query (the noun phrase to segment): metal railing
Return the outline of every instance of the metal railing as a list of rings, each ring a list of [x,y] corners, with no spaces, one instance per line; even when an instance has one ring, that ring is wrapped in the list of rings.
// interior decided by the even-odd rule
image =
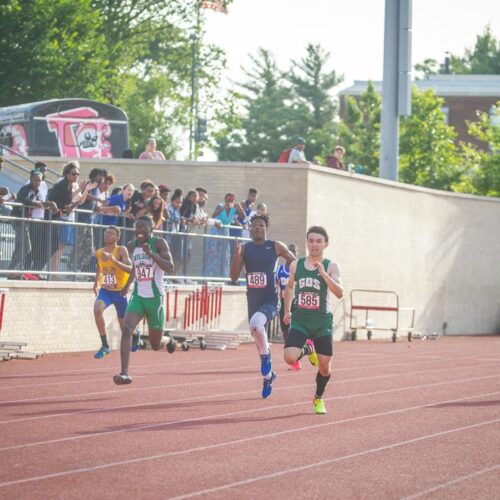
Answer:
[[[46,219],[32,218],[32,208],[18,203],[6,203],[3,207],[0,216],[0,274],[10,279],[40,279],[70,281],[93,281],[96,269],[95,250],[104,246],[104,231],[107,226],[100,223],[100,215],[87,210],[75,210],[76,221],[51,220],[50,211],[45,211]],[[229,235],[239,228],[232,226],[224,226],[220,228],[213,226],[196,226],[187,232],[154,231],[154,235],[164,238],[168,244],[175,264],[175,274],[165,277],[170,281],[189,284],[208,281],[229,282],[230,264],[235,245],[236,238],[243,239],[240,235]],[[136,237],[133,222],[121,216],[118,226],[121,230],[119,245],[125,245]],[[17,206],[21,208],[21,217],[14,217],[7,212],[6,206]],[[83,219],[92,222],[76,222]]]

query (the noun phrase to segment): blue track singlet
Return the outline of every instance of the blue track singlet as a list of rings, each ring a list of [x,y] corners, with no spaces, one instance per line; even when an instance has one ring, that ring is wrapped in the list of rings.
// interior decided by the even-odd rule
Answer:
[[[245,244],[244,248],[243,257],[246,272],[247,290],[247,295],[249,311],[256,310],[262,305],[267,303],[277,305],[278,301],[278,297],[274,275],[274,271],[276,267],[277,256],[275,248],[275,242],[271,240],[266,240],[263,244],[258,245],[251,241]]]

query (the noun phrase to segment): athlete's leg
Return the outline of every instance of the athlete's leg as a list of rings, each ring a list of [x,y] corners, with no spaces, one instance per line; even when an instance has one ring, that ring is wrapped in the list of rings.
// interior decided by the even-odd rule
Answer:
[[[333,339],[331,334],[314,339],[316,340],[314,341],[319,363],[316,379],[316,390],[313,402],[315,407],[315,412],[318,414],[325,414],[326,411],[323,399],[323,395],[331,377],[331,362],[333,350]]]
[[[293,365],[299,361],[303,356],[307,355],[311,356],[314,352],[312,343],[308,343],[309,338],[307,334],[294,328],[291,328],[288,335],[284,351],[284,359],[287,364]]]
[[[136,312],[128,311],[123,322],[122,335],[120,347],[121,365],[121,374],[128,374],[129,363],[131,342],[132,338],[132,334],[135,330],[136,327],[141,320],[143,316]]]
[[[101,289],[98,295],[94,304],[94,316],[96,325],[100,336],[101,342],[101,348],[95,353],[94,358],[100,359],[110,353],[109,345],[107,339],[105,327],[105,323],[103,314],[105,309],[111,304],[109,295],[105,290]]]
[[[266,328],[267,319],[264,313],[257,311],[251,316],[249,324],[252,336],[253,336],[257,349],[260,355],[268,355],[270,351],[269,350],[268,340],[267,335]]]
[[[152,349],[156,351],[161,349],[161,343],[163,335],[163,330],[153,329],[149,328],[149,339],[151,346]]]
[[[164,307],[163,309],[164,300],[162,296],[145,300],[146,316],[148,326],[149,338],[152,349],[156,351],[160,349],[163,335],[164,313]]]

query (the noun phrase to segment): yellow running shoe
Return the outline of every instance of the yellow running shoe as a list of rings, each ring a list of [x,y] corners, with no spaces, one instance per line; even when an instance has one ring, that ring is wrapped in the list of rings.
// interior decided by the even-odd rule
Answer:
[[[313,341],[311,339],[307,339],[306,344],[308,346],[309,350],[308,357],[310,362],[313,366],[318,367],[319,363],[316,351],[315,350]]]
[[[313,401],[315,412],[317,414],[326,414],[327,412],[325,407],[324,400],[320,398],[314,398]]]

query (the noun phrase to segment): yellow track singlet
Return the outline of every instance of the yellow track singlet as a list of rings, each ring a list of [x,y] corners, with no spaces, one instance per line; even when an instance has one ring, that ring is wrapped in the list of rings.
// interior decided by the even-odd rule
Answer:
[[[122,290],[128,280],[129,274],[118,267],[118,265],[110,260],[104,261],[102,259],[102,254],[105,249],[101,248],[96,251],[97,264],[101,272],[99,280],[99,287],[114,291]],[[117,245],[111,254],[118,260],[118,252],[119,248]]]

